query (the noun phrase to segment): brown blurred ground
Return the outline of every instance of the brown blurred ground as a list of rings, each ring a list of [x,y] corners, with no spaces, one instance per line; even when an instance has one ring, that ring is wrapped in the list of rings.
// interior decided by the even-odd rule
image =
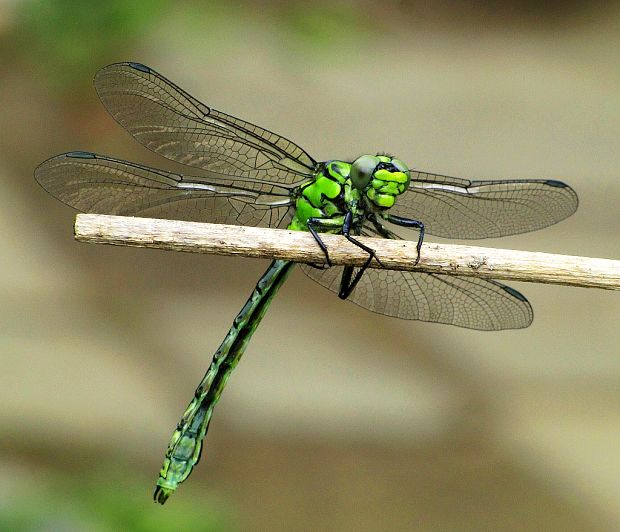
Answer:
[[[49,60],[32,53],[8,54],[19,35],[19,2],[3,6],[4,70],[0,83],[1,254],[0,259],[0,353],[4,375],[0,398],[0,509],[71,476],[77,484],[94,469],[118,471],[105,479],[122,490],[140,490],[146,512],[167,512],[150,503],[150,491],[171,432],[211,356],[266,264],[257,261],[77,245],[71,238],[72,213],[39,189],[31,177],[34,166],[50,155],[73,149],[86,149],[166,167],[166,163],[141,149],[105,114],[89,84],[97,68],[120,59],[148,63],[205,102],[294,139],[318,159],[345,158],[385,149],[420,169],[478,179],[532,177],[563,178],[579,192],[581,204],[575,217],[546,231],[487,243],[504,247],[619,258],[619,201],[620,71],[618,67],[619,10],[559,3],[546,12],[508,1],[502,9],[475,9],[466,3],[443,3],[433,11],[418,4],[344,4],[340,14],[264,5],[168,10],[130,44],[102,54],[77,81],[53,84]],[[232,378],[212,423],[206,453],[193,476],[172,499],[215,500],[226,509],[235,528],[247,530],[617,530],[620,526],[620,330],[618,293],[531,285],[518,286],[533,303],[537,318],[528,330],[488,334],[377,316],[347,304],[296,272],[284,288]],[[356,31],[335,32],[350,20]]]

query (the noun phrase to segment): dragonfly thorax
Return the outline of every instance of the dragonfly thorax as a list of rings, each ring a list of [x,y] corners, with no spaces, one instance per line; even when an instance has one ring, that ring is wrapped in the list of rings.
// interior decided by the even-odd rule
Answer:
[[[382,155],[363,155],[351,163],[343,161],[334,160],[321,164],[313,180],[306,183],[299,189],[295,205],[296,209],[294,218],[288,228],[298,230],[308,230],[307,222],[312,219],[324,221],[330,219],[332,223],[323,223],[322,232],[340,232],[345,213],[352,213],[355,226],[360,222],[366,213],[387,210],[394,205],[396,197],[407,190],[410,180],[409,169],[398,159]]]

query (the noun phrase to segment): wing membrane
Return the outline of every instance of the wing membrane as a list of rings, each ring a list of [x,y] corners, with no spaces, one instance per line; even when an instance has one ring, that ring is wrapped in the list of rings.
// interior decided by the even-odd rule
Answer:
[[[293,184],[312,175],[317,163],[308,153],[291,141],[260,127],[209,107],[196,99],[155,71],[139,63],[116,63],[103,68],[96,74],[94,82],[99,96],[108,111],[135,139],[146,147],[172,160],[205,170],[233,176],[251,178],[285,184]],[[254,183],[249,187],[261,192],[261,183]]]
[[[366,271],[347,300],[376,313],[400,318],[455,325],[462,327],[481,330],[496,330],[522,328],[529,326],[533,318],[533,312],[530,304],[519,292],[498,282],[470,277],[448,276],[425,273],[372,269]],[[311,278],[333,292],[338,293],[343,267],[339,266],[321,270],[302,264],[302,271]]]
[[[375,269],[369,269],[364,274],[347,300],[373,312],[399,318],[447,324],[478,330],[495,330],[524,328],[531,324],[533,317],[532,307],[524,296],[510,287],[495,281],[469,277]],[[321,270],[308,265],[301,265],[302,271],[311,278],[333,292],[338,293],[343,266]],[[372,225],[365,223],[361,234],[377,237],[382,235]],[[398,235],[388,231],[394,239],[401,239]]]
[[[133,215],[215,223],[235,223],[254,226],[287,227],[292,214],[292,201],[285,186],[264,184],[265,193],[258,192],[247,186],[249,182],[242,179],[220,178],[204,178],[196,176],[185,176],[87,152],[71,152],[51,158],[38,166],[35,172],[35,178],[44,189],[64,203],[83,212],[94,212],[102,214]]]
[[[422,221],[428,234],[449,238],[476,239],[512,235],[537,230],[559,222],[574,213],[578,204],[577,194],[563,182],[551,180],[515,180],[473,181],[434,174],[412,171],[410,187],[396,202],[390,213]]]

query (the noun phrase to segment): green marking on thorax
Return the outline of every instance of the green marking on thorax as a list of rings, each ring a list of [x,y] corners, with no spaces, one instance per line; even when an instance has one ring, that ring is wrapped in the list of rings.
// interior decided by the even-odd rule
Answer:
[[[323,202],[323,197],[333,199],[339,195],[341,191],[341,185],[329,178],[324,176],[319,176],[312,184],[304,188],[302,194],[309,200],[312,205],[319,206]]]
[[[344,214],[335,202],[344,190],[345,202],[349,200],[347,191],[351,188],[348,179],[348,175],[350,168],[350,164],[342,161],[331,161],[325,165],[324,169],[308,184],[302,188],[300,197],[297,197],[295,215],[288,228],[292,230],[300,230],[307,231],[307,221],[311,218],[335,218]]]
[[[326,169],[330,175],[336,179],[342,184],[344,184],[348,178],[351,166],[351,164],[343,161],[331,161],[326,165]]]

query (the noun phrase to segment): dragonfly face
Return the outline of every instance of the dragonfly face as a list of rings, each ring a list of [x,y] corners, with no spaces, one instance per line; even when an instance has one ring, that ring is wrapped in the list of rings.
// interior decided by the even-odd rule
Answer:
[[[351,165],[349,177],[353,186],[364,193],[372,205],[381,209],[388,209],[394,205],[396,196],[400,195],[408,189],[410,181],[409,168],[400,160],[392,157],[381,155],[374,156],[370,155],[363,155],[354,161]]]

